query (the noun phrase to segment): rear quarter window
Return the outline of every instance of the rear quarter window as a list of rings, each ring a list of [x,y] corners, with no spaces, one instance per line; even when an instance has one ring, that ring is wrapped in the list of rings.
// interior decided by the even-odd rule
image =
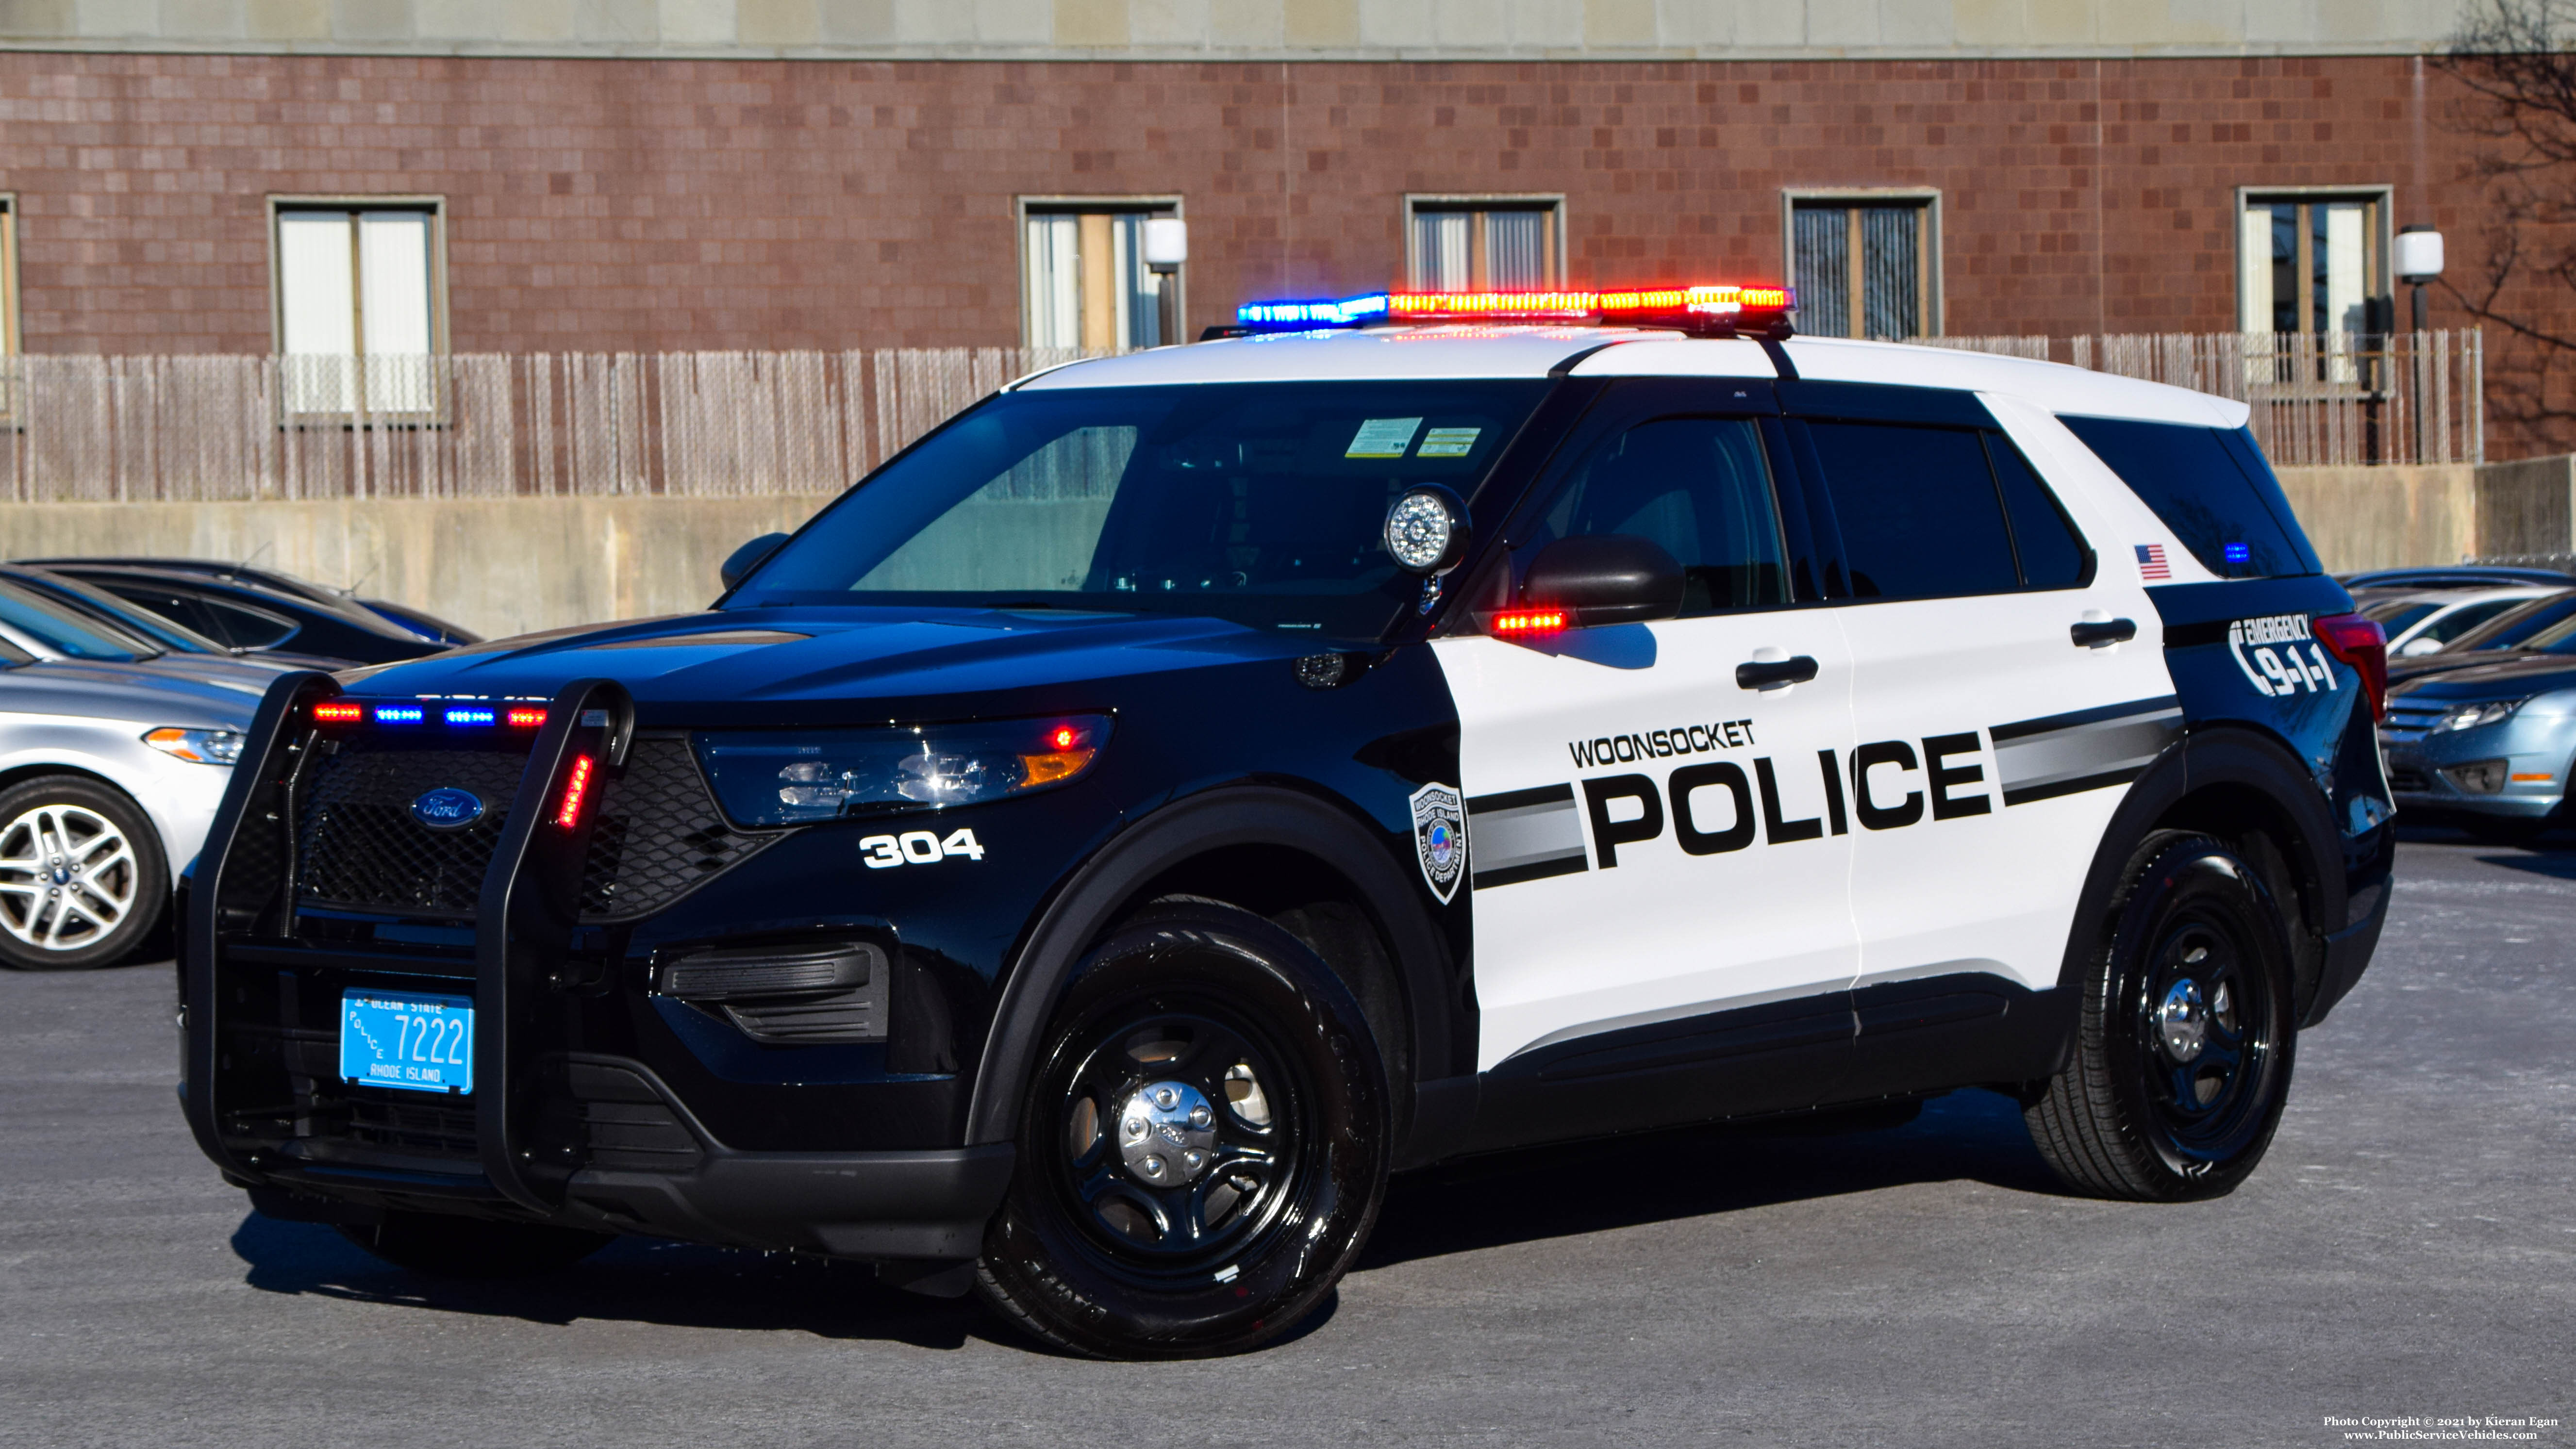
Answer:
[[[2060,420],[2146,503],[2204,567],[2222,578],[2250,578],[2322,573],[2322,568],[2299,527],[2280,485],[2246,431],[2096,417],[2064,416]]]

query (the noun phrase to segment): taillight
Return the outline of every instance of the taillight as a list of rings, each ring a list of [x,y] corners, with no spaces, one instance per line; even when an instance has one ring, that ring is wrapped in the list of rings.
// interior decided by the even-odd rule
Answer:
[[[570,830],[577,827],[596,766],[592,757],[585,754],[576,757],[570,769],[554,822],[559,828]]]
[[[2312,626],[2315,635],[2329,653],[2358,672],[2376,718],[2386,717],[2387,683],[2386,635],[2380,623],[2358,614],[2317,617]]]

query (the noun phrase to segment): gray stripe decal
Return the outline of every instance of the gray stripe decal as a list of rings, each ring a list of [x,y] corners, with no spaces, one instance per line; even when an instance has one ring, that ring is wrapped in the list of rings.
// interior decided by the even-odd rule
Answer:
[[[1476,885],[1499,884],[1586,869],[1586,852],[1579,814],[1570,788],[1561,797],[1496,809],[1480,809],[1470,800],[1469,825],[1474,854]],[[1488,881],[1498,875],[1509,879]]]
[[[2181,730],[2182,710],[2169,705],[2146,712],[1998,739],[1995,746],[1999,783],[2007,805],[2068,792],[2050,787],[2097,780],[2096,788],[2125,782],[2154,761]]]

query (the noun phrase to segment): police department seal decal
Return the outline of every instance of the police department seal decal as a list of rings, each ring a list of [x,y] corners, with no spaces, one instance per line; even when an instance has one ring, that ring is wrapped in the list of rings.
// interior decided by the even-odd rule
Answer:
[[[1456,790],[1437,783],[1425,785],[1410,797],[1418,860],[1426,883],[1443,904],[1449,902],[1465,872],[1468,849],[1461,794]]]

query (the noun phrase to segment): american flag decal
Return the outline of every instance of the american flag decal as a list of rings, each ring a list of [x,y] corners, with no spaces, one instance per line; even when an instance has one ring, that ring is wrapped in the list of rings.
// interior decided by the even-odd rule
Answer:
[[[2135,553],[2142,579],[2154,580],[2171,579],[2171,574],[2161,544],[2135,545]]]

